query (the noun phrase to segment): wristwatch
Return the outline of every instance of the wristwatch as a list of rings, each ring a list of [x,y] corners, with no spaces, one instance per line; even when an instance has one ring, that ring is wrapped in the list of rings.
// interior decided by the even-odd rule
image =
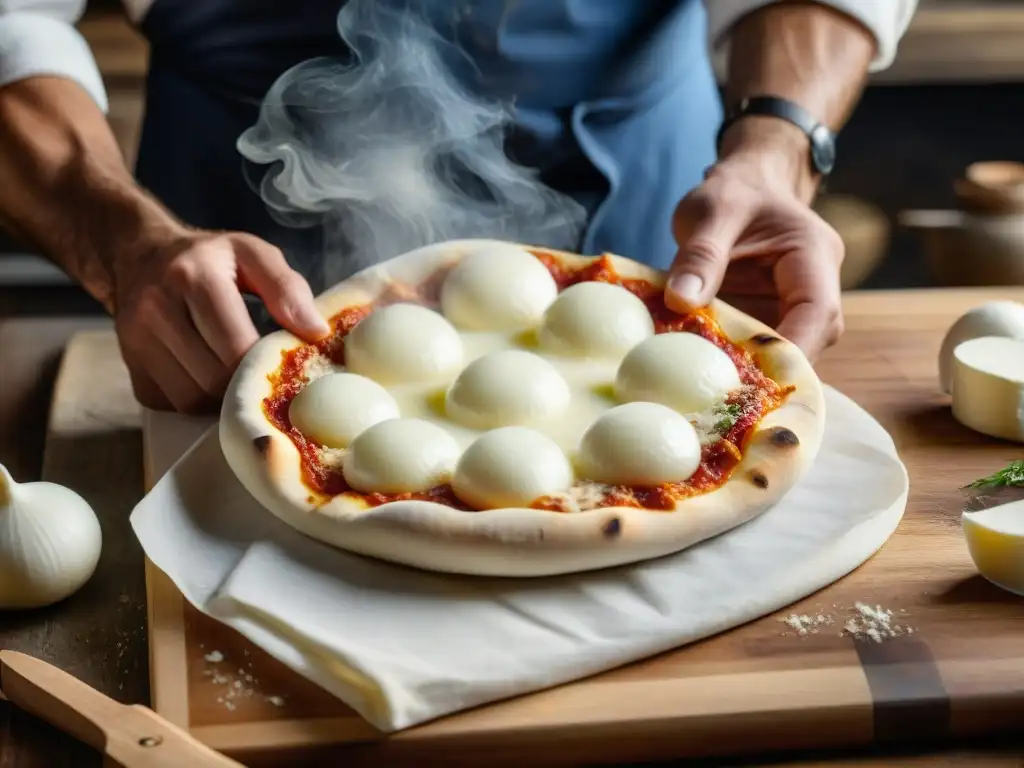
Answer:
[[[718,132],[716,143],[720,151],[723,134],[736,122],[746,116],[768,116],[788,121],[802,130],[808,137],[810,144],[810,161],[815,171],[823,176],[827,176],[832,170],[835,164],[836,154],[834,133],[801,106],[784,98],[772,96],[755,96],[744,99],[727,111],[725,118]]]

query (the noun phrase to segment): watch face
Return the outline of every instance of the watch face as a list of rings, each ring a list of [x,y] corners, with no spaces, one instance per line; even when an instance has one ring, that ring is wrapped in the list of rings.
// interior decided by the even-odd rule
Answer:
[[[810,133],[812,160],[818,172],[826,176],[831,172],[835,163],[836,155],[834,138],[826,126],[819,125]]]

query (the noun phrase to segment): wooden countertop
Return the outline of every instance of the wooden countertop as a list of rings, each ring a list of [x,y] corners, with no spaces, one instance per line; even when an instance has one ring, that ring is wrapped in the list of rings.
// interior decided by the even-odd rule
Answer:
[[[47,478],[77,488],[101,511],[106,539],[104,560],[94,580],[80,593],[50,610],[0,615],[0,645],[42,656],[123,702],[148,701],[147,648],[141,553],[128,524],[128,513],[142,494],[139,412],[130,398],[124,369],[111,342],[104,357],[93,362],[104,383],[85,392],[79,410],[53,415],[64,420],[68,437],[48,446],[43,471]],[[846,297],[848,331],[839,347],[825,356],[819,368],[826,380],[849,379],[851,389],[867,387],[871,402],[882,402],[887,393],[909,387],[919,394],[928,389],[927,381],[880,381],[879,367],[854,375],[837,367],[844,345],[867,350],[877,359],[899,357],[897,342],[887,352],[886,341],[904,331],[931,344],[953,317],[969,307],[994,296],[1024,297],[1022,289],[980,290],[859,292]],[[5,356],[0,374],[0,459],[22,479],[34,477],[38,463],[28,452],[39,450],[39,428],[45,421],[54,357],[71,332],[86,325],[80,318],[0,320],[0,348]],[[962,765],[1020,768],[1024,763],[1024,736],[998,742],[964,742],[922,745],[917,752],[864,752],[853,755],[816,755],[790,756],[792,766],[945,766]],[[16,768],[54,765],[99,766],[98,756],[25,714],[0,704],[0,766]],[[939,441],[955,430],[947,416],[931,434]],[[749,758],[740,761],[718,760],[693,765],[758,764]],[[109,329],[107,321],[89,321],[88,328]],[[921,407],[936,409],[938,397],[933,397]],[[990,458],[999,446],[985,448]]]

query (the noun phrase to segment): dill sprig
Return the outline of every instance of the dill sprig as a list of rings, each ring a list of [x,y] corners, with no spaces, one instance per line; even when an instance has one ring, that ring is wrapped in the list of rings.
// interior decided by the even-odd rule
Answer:
[[[983,488],[1006,487],[1017,486],[1024,487],[1024,460],[1018,460],[1012,462],[1005,468],[987,477],[975,481],[966,486],[968,488]]]

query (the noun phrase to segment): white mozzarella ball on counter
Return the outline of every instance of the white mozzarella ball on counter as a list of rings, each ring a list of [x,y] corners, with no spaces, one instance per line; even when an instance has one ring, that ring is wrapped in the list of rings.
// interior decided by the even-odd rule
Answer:
[[[683,413],[696,413],[707,409],[724,400],[729,393],[741,386],[738,370],[728,354],[712,342],[696,334],[685,332],[674,332],[656,335],[640,343],[627,354],[619,366],[615,383],[615,395],[622,402],[644,401],[662,404]]]
[[[445,378],[461,366],[464,354],[462,340],[455,328],[441,315],[425,307],[413,304],[398,303],[378,309],[358,323],[346,337],[344,351],[346,369],[385,384],[432,381]]]
[[[343,459],[342,470],[345,481],[357,491],[391,494],[421,492],[448,482],[459,455],[459,448],[453,437],[441,427],[426,420],[400,418],[381,422],[361,433],[351,444]]]
[[[558,415],[568,407],[571,397],[569,385],[551,363],[535,354],[520,350],[501,350],[484,355],[468,365],[448,390],[445,403],[447,415],[458,423],[471,428],[482,429],[513,425],[531,425]]]
[[[445,278],[440,295],[442,312],[457,327],[471,331],[518,331],[534,327],[539,324],[545,311],[558,295],[557,285],[547,268],[535,257],[523,248],[510,244],[496,243],[480,247],[464,256]]]
[[[364,430],[380,422],[399,417],[399,406],[389,392],[376,382],[366,377],[350,373],[330,373],[312,381],[301,390],[291,402],[288,413],[291,424],[307,437],[328,448],[345,448]]]
[[[457,497],[475,509],[482,510],[506,507],[525,507],[542,497],[567,491],[575,481],[571,465],[562,450],[547,436],[526,427],[508,426],[487,432],[471,444],[464,452],[456,467],[452,482],[453,489]]]
[[[685,417],[664,405],[646,402],[635,402],[618,406],[606,412],[591,425],[582,437],[577,458],[578,468],[587,479],[611,485],[654,485],[688,480],[699,467],[701,459],[701,444],[695,429]]]
[[[948,394],[952,392],[952,380],[955,348],[962,343],[977,338],[994,336],[1020,339],[1024,339],[1024,303],[1007,300],[996,300],[974,307],[961,316],[948,330],[941,345],[939,355],[939,376],[941,389]]]
[[[548,308],[538,334],[540,344],[545,348],[567,355],[607,358],[620,358],[637,344],[654,334],[654,322],[646,306],[637,296],[620,286],[601,282],[587,281],[568,287]]]
[[[990,335],[962,342],[954,349],[951,377],[952,401],[952,414],[961,424],[983,434],[1024,444],[1024,340]]]

